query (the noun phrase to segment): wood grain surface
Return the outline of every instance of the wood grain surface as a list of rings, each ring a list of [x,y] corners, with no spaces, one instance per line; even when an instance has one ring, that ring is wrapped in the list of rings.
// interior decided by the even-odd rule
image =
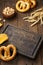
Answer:
[[[43,6],[43,0],[37,0],[37,6],[34,9],[31,9],[28,12],[25,13],[20,13],[18,11],[16,11],[16,16],[13,19],[9,19],[9,20],[7,18],[4,24],[4,26],[0,29],[0,34],[2,30],[5,26],[7,23],[9,23],[13,25],[16,27],[20,28],[20,29],[24,29],[28,31],[32,31],[36,33],[38,33],[41,34],[43,38],[43,26],[42,25],[40,25],[40,23],[37,24],[38,24],[32,27],[29,27],[30,23],[29,22],[26,22],[23,19],[23,17],[29,15],[31,12]],[[4,62],[4,61],[0,60],[0,65],[43,65],[43,44],[42,45],[38,53],[37,56],[35,60],[33,60],[19,54],[17,54],[16,58],[14,58],[14,60],[8,62]],[[15,4],[16,4],[17,0],[0,0],[0,17],[2,17],[4,19],[2,15],[2,10],[3,10],[3,8],[5,8],[6,6],[9,6],[15,8]],[[43,43],[43,42],[42,42]]]

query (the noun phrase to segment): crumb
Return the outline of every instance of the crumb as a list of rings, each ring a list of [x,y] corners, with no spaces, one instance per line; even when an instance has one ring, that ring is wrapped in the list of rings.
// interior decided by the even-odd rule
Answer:
[[[4,22],[7,20],[3,19],[3,23]]]

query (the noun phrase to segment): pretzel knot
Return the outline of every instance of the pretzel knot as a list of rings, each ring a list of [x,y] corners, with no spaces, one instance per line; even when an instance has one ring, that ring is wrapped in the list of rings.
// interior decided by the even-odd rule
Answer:
[[[13,59],[15,57],[16,53],[16,47],[13,45],[11,44],[7,46],[8,47],[2,46],[0,48],[0,59],[4,60],[5,61],[9,61]]]
[[[20,12],[25,12],[29,10],[30,8],[30,4],[27,2],[22,1],[18,1],[16,4],[16,9]]]
[[[36,5],[36,0],[30,0],[31,6],[31,8],[34,8]]]

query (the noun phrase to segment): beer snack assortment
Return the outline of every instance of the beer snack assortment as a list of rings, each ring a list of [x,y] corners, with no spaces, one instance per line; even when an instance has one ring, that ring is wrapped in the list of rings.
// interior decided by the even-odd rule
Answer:
[[[18,12],[23,12],[21,13],[29,11],[30,9],[35,7],[36,5],[36,0],[19,0],[17,1],[15,7],[16,5],[16,10],[13,8],[8,6],[6,7],[2,10],[2,14],[4,18],[12,18],[15,14],[17,9]],[[3,25],[0,21],[0,27],[4,26]],[[4,21],[1,17],[0,20],[1,21],[5,22],[5,19]]]
[[[26,12],[30,10],[36,6],[36,0],[19,0],[16,2],[16,10],[13,8],[8,6],[3,9],[2,13],[4,18],[5,17],[5,18],[10,18],[13,17],[15,14],[17,9],[18,12],[24,13],[24,12]],[[16,47],[13,44],[10,44],[6,46],[2,46],[0,47],[0,59],[4,61],[9,61],[12,60],[16,55],[17,52],[16,52]],[[39,22],[39,20],[41,20],[41,24],[43,24],[43,22],[42,22],[42,17],[43,17],[43,8],[41,8],[30,14],[30,16],[27,16],[23,18],[26,21],[27,21],[33,24],[31,26],[33,26]],[[5,42],[10,39],[9,38],[8,35],[4,33],[0,34],[0,45],[2,45]],[[2,27],[3,25],[2,23],[0,23],[0,27]],[[4,54],[1,53],[3,52],[4,49]],[[36,19],[36,18],[38,18]],[[10,51],[10,50],[12,50]],[[12,51],[12,53],[11,52]],[[12,55],[11,55],[12,54]]]

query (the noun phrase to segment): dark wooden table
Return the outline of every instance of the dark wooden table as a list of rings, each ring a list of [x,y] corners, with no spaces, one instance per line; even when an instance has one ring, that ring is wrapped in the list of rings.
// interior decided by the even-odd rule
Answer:
[[[36,33],[38,33],[42,35],[43,35],[43,26],[39,24],[41,23],[39,23],[36,25],[32,27],[28,27],[30,26],[30,23],[29,22],[25,22],[23,19],[23,17],[28,15],[33,11],[43,6],[43,0],[37,0],[37,7],[33,9],[29,9],[31,10],[25,13],[23,13],[15,12],[17,13],[15,17],[13,19],[7,20],[6,21],[4,24],[4,26],[0,29],[0,33],[1,32],[3,28],[4,28],[7,23],[9,23],[13,25],[18,28],[27,30],[28,31],[32,31]],[[14,60],[7,62],[3,62],[5,61],[0,60],[0,65],[43,65],[43,45],[42,45],[39,51],[35,60],[30,59],[26,57],[19,54],[18,54]],[[15,8],[15,3],[16,5],[17,0],[0,0],[0,17],[3,17],[1,13],[3,8],[6,6],[10,6],[14,8]]]

